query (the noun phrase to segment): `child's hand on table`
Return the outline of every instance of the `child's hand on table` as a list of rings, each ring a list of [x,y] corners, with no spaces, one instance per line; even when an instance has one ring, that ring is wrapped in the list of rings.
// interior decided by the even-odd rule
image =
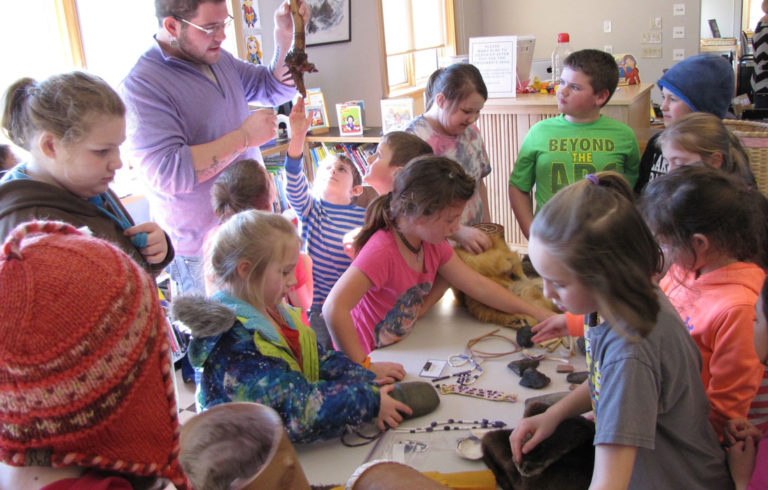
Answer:
[[[397,363],[385,362],[371,362],[368,369],[376,374],[374,382],[380,385],[390,384],[403,379],[405,375],[405,371],[402,365]]]
[[[538,324],[532,327],[532,332],[536,334],[530,339],[535,343],[539,343],[548,340],[556,338],[568,336],[569,333],[566,322],[566,318],[564,314],[556,314],[542,321]]]
[[[377,424],[380,430],[384,430],[397,427],[403,419],[402,413],[412,415],[412,409],[407,405],[393,398],[388,394],[394,389],[394,385],[381,387],[380,394],[380,407]]]

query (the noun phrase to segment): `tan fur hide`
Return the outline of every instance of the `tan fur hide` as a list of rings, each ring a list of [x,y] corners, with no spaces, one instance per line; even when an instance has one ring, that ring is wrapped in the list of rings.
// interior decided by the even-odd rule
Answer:
[[[543,296],[541,278],[527,278],[524,272],[521,259],[518,253],[510,249],[502,237],[490,234],[493,244],[490,249],[480,254],[476,255],[466,251],[459,247],[455,248],[456,254],[469,266],[484,276],[488,277],[527,302],[546,309],[557,311],[553,304]],[[538,324],[536,319],[527,315],[511,314],[494,309],[454,289],[454,294],[461,304],[467,307],[468,311],[479,320],[517,329],[527,324],[531,326]]]

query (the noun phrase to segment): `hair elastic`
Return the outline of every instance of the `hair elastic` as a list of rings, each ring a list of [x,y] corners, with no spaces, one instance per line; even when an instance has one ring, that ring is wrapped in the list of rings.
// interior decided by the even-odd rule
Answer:
[[[596,185],[599,185],[599,178],[594,174],[587,174],[585,177],[585,179],[589,180],[591,182]]]

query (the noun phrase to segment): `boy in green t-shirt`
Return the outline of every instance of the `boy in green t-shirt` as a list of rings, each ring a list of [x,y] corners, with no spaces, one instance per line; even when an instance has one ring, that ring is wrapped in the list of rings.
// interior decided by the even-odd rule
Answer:
[[[591,173],[606,170],[619,171],[633,186],[637,178],[640,158],[637,140],[631,128],[625,124],[601,115],[600,110],[610,99],[618,85],[619,71],[613,56],[603,51],[587,49],[572,53],[565,60],[557,95],[558,109],[562,112],[561,116],[540,121],[531,128],[523,142],[509,180],[509,196],[512,209],[523,233],[527,238],[533,215],[531,192],[535,185],[535,194],[537,209],[541,207],[559,190]]]

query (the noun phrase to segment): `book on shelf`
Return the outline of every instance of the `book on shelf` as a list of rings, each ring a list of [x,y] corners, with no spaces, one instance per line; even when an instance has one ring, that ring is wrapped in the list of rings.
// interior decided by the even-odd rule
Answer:
[[[329,124],[325,100],[321,88],[312,88],[307,90],[307,95],[304,100],[305,104],[305,113],[310,122],[310,126],[309,131],[314,134],[324,133],[329,131]]]
[[[363,113],[364,105],[363,101],[350,101],[336,104],[337,115],[340,135],[345,136],[354,136],[363,135],[364,130],[363,119]]]
[[[385,134],[391,131],[399,130],[403,130],[413,118],[413,98],[397,98],[393,99],[381,99],[382,128],[382,133]]]
[[[273,182],[274,186],[277,191],[277,198],[274,204],[276,212],[282,212],[290,207],[285,192],[285,181],[286,181],[284,165],[284,158],[278,155],[271,155],[264,158],[265,167]]]
[[[367,161],[369,157],[375,153],[377,145],[376,143],[348,143],[340,142],[338,143],[322,143],[311,147],[309,152],[312,160],[313,169],[316,171],[319,164],[322,160],[330,155],[343,154],[347,156],[353,163],[362,177],[367,173],[368,165]]]

